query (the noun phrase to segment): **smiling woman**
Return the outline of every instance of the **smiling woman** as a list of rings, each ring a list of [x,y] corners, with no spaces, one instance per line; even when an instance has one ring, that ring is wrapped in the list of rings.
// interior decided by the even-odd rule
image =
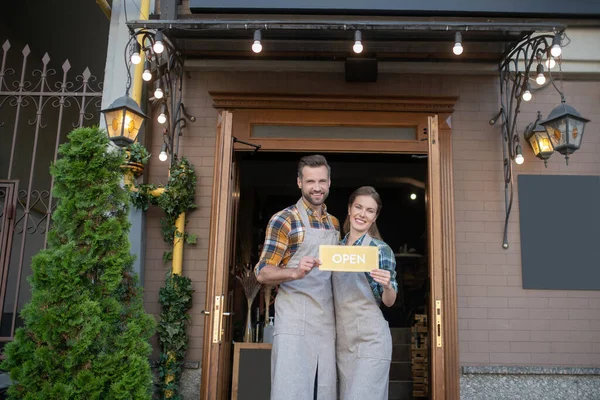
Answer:
[[[389,246],[382,241],[375,222],[380,212],[382,204],[381,198],[372,186],[363,186],[353,192],[350,196],[348,204],[348,213],[344,227],[349,230],[341,243],[347,245],[377,247],[379,250],[378,265],[368,273],[334,272],[332,276],[337,333],[336,356],[341,399],[368,398],[383,400],[388,398],[389,376],[392,354],[392,339],[389,325],[379,308],[381,301],[389,308],[395,303],[398,286],[396,280],[396,264],[393,252]],[[358,330],[347,328],[350,326],[358,326]]]

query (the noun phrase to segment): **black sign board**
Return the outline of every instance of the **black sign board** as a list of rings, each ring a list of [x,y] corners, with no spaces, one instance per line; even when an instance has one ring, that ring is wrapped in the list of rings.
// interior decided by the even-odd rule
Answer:
[[[523,289],[566,290],[600,290],[600,247],[598,243],[600,236],[600,176],[519,175],[518,184]]]

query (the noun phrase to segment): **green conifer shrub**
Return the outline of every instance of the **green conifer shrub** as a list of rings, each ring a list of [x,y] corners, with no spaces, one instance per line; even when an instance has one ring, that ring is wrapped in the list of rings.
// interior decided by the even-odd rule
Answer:
[[[9,399],[76,399],[81,400],[150,399],[152,395],[152,376],[148,357],[151,352],[149,341],[155,326],[153,318],[144,312],[141,291],[132,268],[134,258],[130,253],[128,211],[129,195],[121,185],[122,173],[120,166],[124,160],[124,153],[117,151],[108,151],[108,138],[99,128],[81,128],[70,132],[68,142],[61,146],[59,159],[51,169],[55,180],[54,195],[59,201],[53,215],[53,229],[49,232],[48,247],[33,258],[31,279],[32,299],[21,311],[25,326],[17,330],[14,341],[6,345],[2,369],[9,371],[13,384],[9,390]]]

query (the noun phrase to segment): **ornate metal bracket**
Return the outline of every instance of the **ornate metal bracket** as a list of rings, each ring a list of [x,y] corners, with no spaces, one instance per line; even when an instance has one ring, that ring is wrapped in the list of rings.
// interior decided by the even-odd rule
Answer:
[[[536,74],[543,70],[544,64],[550,71],[551,63],[555,63],[550,51],[552,46],[560,42],[562,33],[536,35],[530,35],[508,52],[499,68],[500,82],[501,111],[489,121],[492,126],[501,118],[502,126],[503,162],[505,194],[505,217],[503,242],[502,246],[505,250],[509,247],[508,240],[508,224],[513,202],[513,177],[512,162],[517,158],[522,156],[517,121],[520,110],[521,102],[531,99],[532,86],[530,82],[536,82],[532,72]],[[542,85],[537,89],[547,86],[552,80],[551,76],[547,83]]]
[[[181,53],[167,37],[163,32],[156,30],[144,29],[132,30],[130,40],[126,48],[129,52],[128,63],[132,54],[136,52],[143,54],[142,61],[152,77],[148,81],[155,90],[148,93],[153,106],[160,109],[159,122],[164,124],[163,135],[163,148],[170,156],[170,165],[177,163],[179,148],[179,139],[188,121],[193,122],[197,119],[188,113],[183,102],[183,93],[184,59]],[[161,52],[156,51],[156,44],[159,40],[163,47]],[[158,89],[162,92],[161,96],[156,96]]]

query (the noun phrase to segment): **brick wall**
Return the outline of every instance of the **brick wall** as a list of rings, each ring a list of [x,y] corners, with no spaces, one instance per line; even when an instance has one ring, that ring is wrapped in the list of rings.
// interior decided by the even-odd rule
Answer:
[[[519,227],[518,192],[515,198],[509,226],[509,250],[501,249],[504,213],[503,182],[501,167],[502,156],[498,142],[488,142],[490,128],[485,127],[493,109],[492,103],[471,104],[472,110],[459,110],[454,117],[454,142],[455,194],[459,312],[460,361],[462,365],[485,364],[561,365],[600,366],[600,292],[588,291],[522,290]],[[560,154],[553,155],[546,169],[541,161],[535,158],[527,145],[523,143],[525,164],[514,166],[514,174],[567,174],[600,175],[600,84],[596,82],[573,82],[564,84],[567,102],[592,121],[587,127],[582,147],[573,157],[568,168]],[[534,95],[533,101],[524,104],[519,119],[519,133],[530,122],[534,121],[538,109],[546,116],[560,100],[554,89],[547,88]],[[461,93],[461,103],[467,101]],[[482,105],[488,112],[481,112]]]
[[[459,96],[452,120],[453,133],[459,320],[460,360],[463,365],[483,364],[600,365],[600,292],[558,291],[534,291],[521,289],[518,213],[518,196],[515,201],[509,229],[510,249],[501,248],[504,216],[504,199],[500,126],[489,126],[488,121],[500,108],[496,76],[380,75],[377,84],[346,84],[341,74],[259,72],[255,73],[190,72],[185,81],[185,105],[198,120],[188,125],[181,140],[181,153],[195,165],[198,177],[197,199],[198,209],[189,215],[187,229],[197,234],[199,239],[197,246],[187,246],[184,253],[184,274],[193,280],[195,289],[188,360],[201,360],[204,315],[199,312],[204,308],[215,137],[216,115],[208,91],[216,91],[330,94],[431,96]],[[554,154],[545,170],[542,162],[534,158],[524,142],[526,163],[515,167],[515,173],[582,174],[600,174],[600,83],[578,82],[565,84],[568,102],[593,121],[587,126],[582,148],[571,158],[569,167],[565,167],[563,157]],[[161,257],[165,247],[159,233],[159,210],[149,210],[147,226],[146,283],[145,302],[149,312],[158,313],[157,297],[165,272]],[[526,104],[520,116],[520,130],[535,118],[538,107],[545,115],[560,101],[558,95],[549,87],[536,94],[530,105]],[[150,164],[150,182],[166,181],[166,167],[153,157]],[[155,126],[151,151],[158,155],[162,141],[159,127]]]

